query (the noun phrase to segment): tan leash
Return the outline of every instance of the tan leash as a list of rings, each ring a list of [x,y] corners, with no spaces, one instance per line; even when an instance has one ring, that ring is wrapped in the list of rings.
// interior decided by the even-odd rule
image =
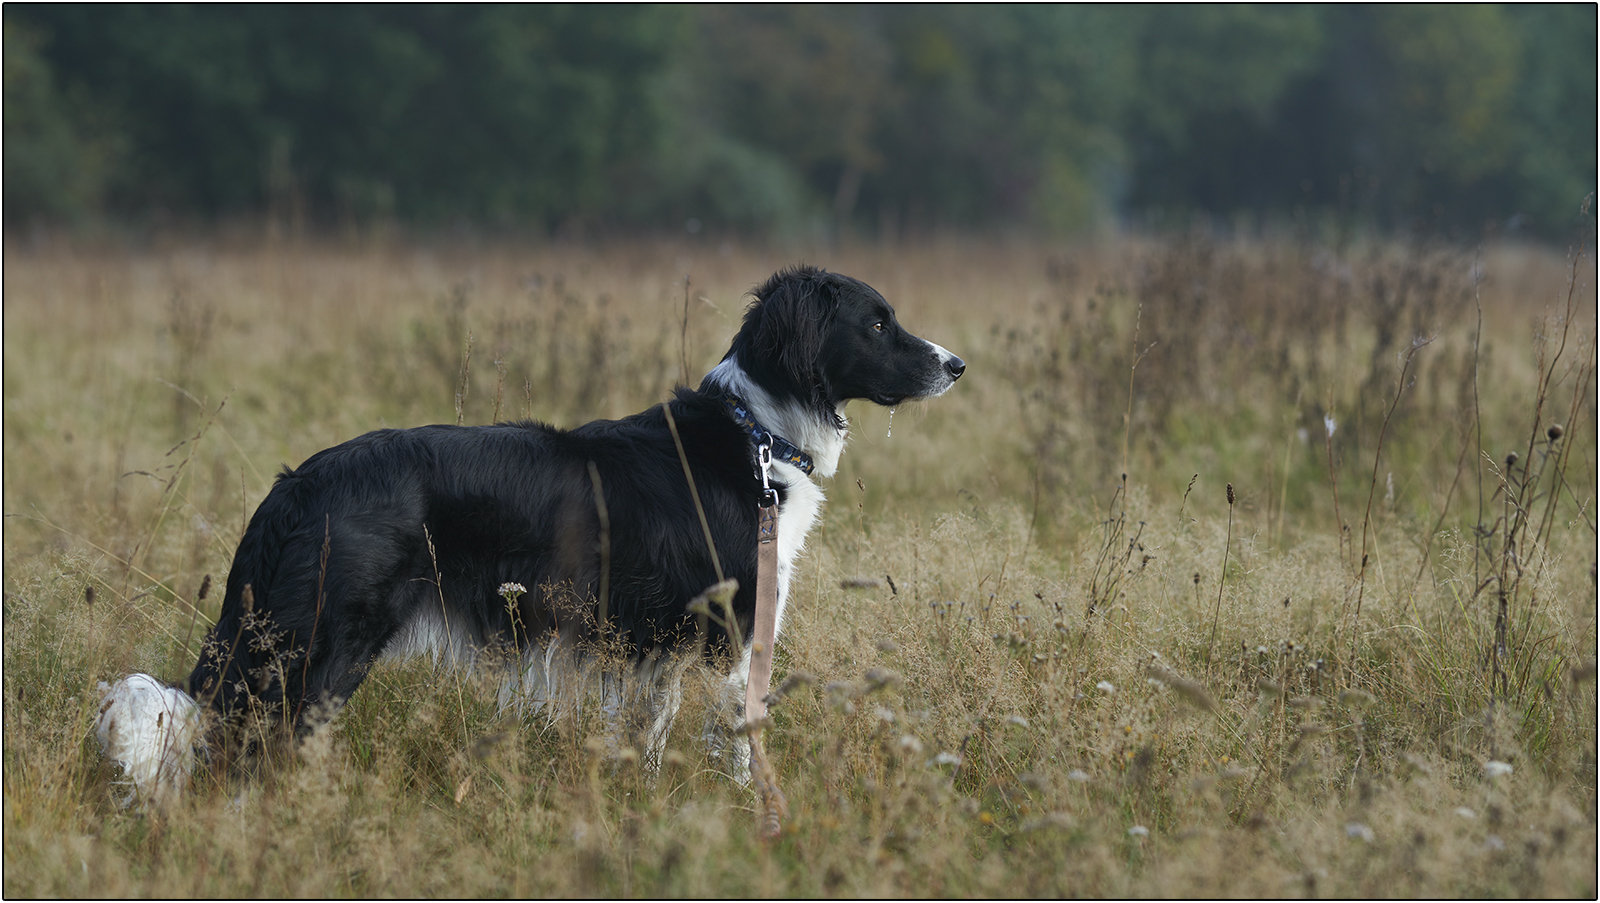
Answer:
[[[775,773],[766,757],[761,735],[767,713],[766,699],[771,681],[777,617],[777,527],[778,499],[768,480],[773,459],[771,441],[764,441],[756,448],[763,486],[762,500],[758,512],[758,544],[755,615],[745,705],[745,717],[750,748],[751,778],[762,798],[761,828],[764,837],[777,837],[788,812],[787,800],[778,786]]]

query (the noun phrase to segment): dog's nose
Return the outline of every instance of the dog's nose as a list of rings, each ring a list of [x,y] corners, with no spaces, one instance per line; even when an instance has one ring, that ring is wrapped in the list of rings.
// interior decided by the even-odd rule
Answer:
[[[963,375],[965,368],[965,363],[958,357],[952,355],[949,360],[945,362],[946,369],[950,374],[952,379],[956,379]]]

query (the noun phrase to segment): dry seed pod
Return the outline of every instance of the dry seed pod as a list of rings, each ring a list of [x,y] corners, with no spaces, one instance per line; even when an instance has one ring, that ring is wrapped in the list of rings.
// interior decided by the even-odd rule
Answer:
[[[1375,701],[1375,697],[1362,690],[1353,688],[1340,692],[1339,701],[1348,706],[1363,707],[1369,705]]]
[[[1147,674],[1171,688],[1186,702],[1203,710],[1214,713],[1219,710],[1216,702],[1200,683],[1183,677],[1168,669],[1153,664],[1147,667]]]

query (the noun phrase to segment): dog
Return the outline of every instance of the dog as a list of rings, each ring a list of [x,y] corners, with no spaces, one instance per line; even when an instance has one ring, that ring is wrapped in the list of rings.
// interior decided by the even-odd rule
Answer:
[[[193,709],[213,711],[223,726],[258,711],[304,732],[312,713],[335,708],[357,691],[374,660],[420,654],[466,660],[491,643],[509,644],[522,659],[514,697],[543,696],[601,632],[623,643],[646,680],[658,680],[662,662],[692,642],[726,643],[728,627],[738,632],[745,655],[732,669],[727,685],[742,688],[748,674],[757,567],[757,510],[764,493],[755,450],[763,440],[772,446],[770,482],[778,497],[777,624],[780,632],[795,566],[825,498],[812,476],[833,477],[848,436],[842,407],[855,398],[889,406],[946,393],[966,369],[958,356],[903,329],[883,296],[862,281],[808,266],[780,270],[758,288],[727,353],[694,391],[680,386],[669,401],[630,417],[565,430],[533,422],[379,430],[317,453],[297,468],[284,470],[249,522],[230,568],[221,612],[182,694],[140,674],[106,689],[97,731],[109,756],[121,763],[141,796],[166,796],[191,773]],[[737,581],[732,625],[688,613],[685,606],[719,580],[719,574]],[[647,744],[662,744],[682,694],[676,686],[664,689]]]

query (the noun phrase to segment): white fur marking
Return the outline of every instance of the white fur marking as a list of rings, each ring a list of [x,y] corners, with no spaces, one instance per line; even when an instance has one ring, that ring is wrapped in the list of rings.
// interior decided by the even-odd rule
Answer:
[[[463,625],[448,623],[446,614],[436,606],[424,604],[411,619],[394,634],[379,656],[384,659],[401,660],[413,657],[430,657],[436,665],[442,661],[452,664],[470,664],[474,657],[472,639],[467,636]]]
[[[112,685],[101,681],[102,704],[96,722],[96,735],[106,756],[121,767],[134,788],[134,794],[124,801],[125,805],[135,799],[161,805],[174,798],[186,788],[194,765],[194,743],[198,740],[201,714],[197,703],[184,692],[167,686],[149,675],[136,673]]]
[[[736,354],[731,353],[708,374],[707,379],[742,399],[758,422],[812,457],[815,472],[820,476],[833,477],[845,444],[846,432],[831,423],[819,421],[815,413],[796,400],[779,402],[754,382],[738,363]]]
[[[957,377],[950,374],[947,368],[941,367],[941,384],[939,388],[926,397],[936,397],[945,393],[954,385]],[[929,341],[928,343],[943,365],[955,359],[956,355],[936,343]]]

